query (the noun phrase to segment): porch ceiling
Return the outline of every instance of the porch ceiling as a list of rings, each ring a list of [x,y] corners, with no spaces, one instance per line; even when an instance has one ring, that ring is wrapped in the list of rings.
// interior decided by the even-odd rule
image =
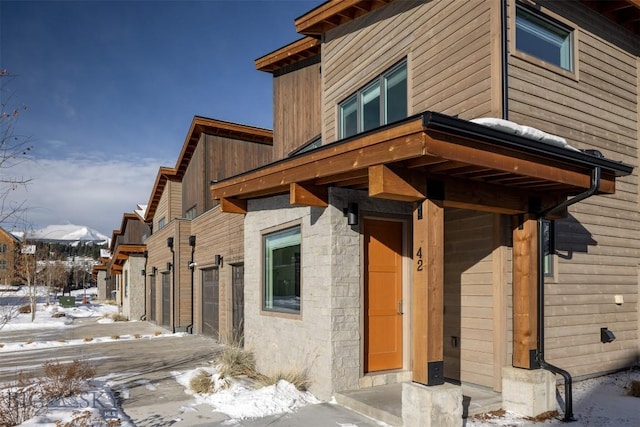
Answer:
[[[602,174],[600,193],[615,193],[615,177],[630,174],[632,167],[584,152],[576,152],[530,139],[494,130],[484,126],[434,112],[428,112],[323,147],[211,185],[211,197],[222,200],[221,209],[232,212],[243,212],[243,200],[281,194],[291,193],[291,203],[326,206],[326,187],[330,186],[369,191],[369,196],[395,200],[415,201],[427,198],[427,181],[440,183],[440,197],[452,206],[470,207],[487,203],[493,211],[507,213],[528,212],[530,198],[564,197],[584,191],[590,186],[592,169],[600,165]]]
[[[128,259],[130,255],[135,254],[143,254],[146,249],[146,245],[124,244],[119,244],[116,249],[112,259],[114,264],[122,265]]]

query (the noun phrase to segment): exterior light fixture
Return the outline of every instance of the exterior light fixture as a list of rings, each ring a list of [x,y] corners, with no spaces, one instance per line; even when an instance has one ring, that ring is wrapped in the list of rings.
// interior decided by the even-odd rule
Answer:
[[[189,238],[189,244],[191,247],[195,247],[196,243],[196,236],[194,235],[190,235]]]
[[[350,225],[358,225],[358,204],[354,202],[349,202],[347,208],[343,209],[344,214],[347,218],[347,224]]]
[[[144,276],[146,275],[146,272],[143,268],[141,271],[141,275]]]
[[[166,269],[167,271],[171,270],[172,266],[172,263],[171,262],[167,262],[166,265]]]
[[[223,258],[221,255],[217,254],[214,257],[214,266],[221,267],[223,262]]]
[[[167,247],[172,248],[173,248],[174,242],[174,238],[172,237],[168,237],[167,240]]]
[[[151,275],[154,276],[157,274],[157,267],[152,267]]]
[[[608,343],[613,342],[616,338],[613,332],[609,331],[607,327],[604,327],[600,329],[601,333],[601,342],[604,343]]]

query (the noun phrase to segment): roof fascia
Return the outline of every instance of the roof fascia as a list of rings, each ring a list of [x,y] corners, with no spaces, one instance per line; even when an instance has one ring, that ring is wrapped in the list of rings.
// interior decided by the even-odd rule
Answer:
[[[271,52],[259,58],[254,61],[257,70],[271,73],[285,66],[316,55],[320,53],[320,47],[321,43],[318,38],[306,36],[287,45],[281,48]]]

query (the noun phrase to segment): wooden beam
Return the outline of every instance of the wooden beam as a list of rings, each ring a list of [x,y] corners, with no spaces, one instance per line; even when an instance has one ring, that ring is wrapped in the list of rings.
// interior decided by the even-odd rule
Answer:
[[[243,214],[247,214],[247,201],[238,199],[228,198],[220,198],[220,212]]]
[[[395,171],[385,165],[376,165],[368,167],[369,183],[369,196],[379,198],[402,201],[415,202],[413,201],[423,200],[426,196],[421,192],[404,177],[401,175],[401,171]]]
[[[324,186],[316,186],[307,184],[305,185],[297,183],[290,183],[290,204],[295,205],[326,207],[328,206],[328,189]]]
[[[537,325],[537,220],[531,215],[513,216],[513,219],[513,330],[513,366],[518,368],[531,369],[535,368],[534,356],[537,345],[538,332]]]
[[[529,199],[526,193],[516,189],[475,181],[453,178],[443,178],[444,190],[444,205],[447,207],[452,207],[489,212],[513,215],[514,214],[524,213],[529,211]]]
[[[414,233],[413,254],[412,337],[412,381],[426,385],[438,385],[444,383],[443,360],[444,270],[444,208],[437,202],[428,199],[416,203],[413,215],[413,227]]]

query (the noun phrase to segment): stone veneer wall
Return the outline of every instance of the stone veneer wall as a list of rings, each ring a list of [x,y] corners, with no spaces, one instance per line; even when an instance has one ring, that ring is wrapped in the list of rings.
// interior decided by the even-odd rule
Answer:
[[[143,256],[137,257],[131,256],[123,268],[128,271],[128,275],[129,281],[127,295],[123,300],[122,313],[130,320],[140,320],[145,313],[145,276],[141,276],[141,272],[145,267],[145,261]],[[122,282],[121,288],[125,285]],[[120,292],[124,292],[123,288]],[[122,278],[125,278],[123,273]]]
[[[364,192],[331,188],[329,208],[291,207],[287,195],[249,201],[248,212],[245,218],[245,324],[245,345],[255,353],[258,369],[266,373],[289,369],[309,370],[312,384],[310,391],[323,400],[329,399],[334,392],[357,388],[361,370],[361,239],[359,226],[348,226],[342,210],[350,202],[358,202],[361,213],[400,214],[407,215],[411,213],[410,204],[369,199]],[[285,224],[294,224],[297,220],[301,225],[302,240],[301,255],[301,316],[297,318],[261,311],[262,265],[262,231]]]

